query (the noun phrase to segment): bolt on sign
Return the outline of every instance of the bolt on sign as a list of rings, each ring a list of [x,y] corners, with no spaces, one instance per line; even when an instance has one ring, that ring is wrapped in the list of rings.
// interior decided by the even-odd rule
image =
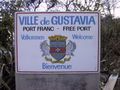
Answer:
[[[64,73],[68,74],[71,73],[98,72],[100,71],[99,67],[100,53],[100,16],[98,12],[17,12],[15,15],[15,49],[16,69],[16,73],[34,73],[45,74],[43,73],[49,74],[58,73],[62,74]]]

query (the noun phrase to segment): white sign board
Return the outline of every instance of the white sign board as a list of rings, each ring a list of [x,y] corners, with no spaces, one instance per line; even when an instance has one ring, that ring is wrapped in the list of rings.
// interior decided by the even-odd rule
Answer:
[[[17,12],[15,15],[15,45],[16,71],[18,73],[68,73],[95,72],[99,72],[99,68],[100,48],[100,32],[100,22],[99,13],[97,12]]]

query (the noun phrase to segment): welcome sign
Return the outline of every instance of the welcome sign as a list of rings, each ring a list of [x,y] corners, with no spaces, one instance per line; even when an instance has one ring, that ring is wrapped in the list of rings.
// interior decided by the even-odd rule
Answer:
[[[72,73],[91,72],[99,72],[99,68],[100,48],[100,21],[99,17],[100,17],[98,12],[17,12],[15,15],[15,49],[16,69],[16,73],[32,73],[30,72],[39,73]]]

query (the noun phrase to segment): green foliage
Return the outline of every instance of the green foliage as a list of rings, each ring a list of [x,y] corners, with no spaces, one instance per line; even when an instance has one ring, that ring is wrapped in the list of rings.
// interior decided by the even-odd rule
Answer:
[[[119,48],[120,44],[120,29],[119,31],[120,27],[120,19],[115,19],[111,16],[109,16],[111,15],[107,16],[104,18],[102,18],[101,33],[101,70],[103,71],[107,71],[109,75],[110,74],[114,72],[118,73],[119,71],[120,73],[120,68],[119,70],[120,64],[120,46]]]
[[[13,22],[13,17],[7,13],[4,13],[2,16],[2,22],[0,22],[0,90],[14,90],[14,84],[16,83],[13,83],[15,79],[13,78],[15,77],[14,74],[15,76],[14,71],[14,57],[12,56],[14,56],[13,52],[14,54],[13,41],[13,32],[14,28],[12,27],[14,27]]]

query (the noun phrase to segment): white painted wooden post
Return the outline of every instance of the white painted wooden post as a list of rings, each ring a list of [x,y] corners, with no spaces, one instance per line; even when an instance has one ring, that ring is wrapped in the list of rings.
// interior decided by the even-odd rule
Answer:
[[[105,90],[113,90],[117,80],[118,76],[118,75],[119,74],[115,75],[112,74],[109,78],[104,88],[102,89]]]

